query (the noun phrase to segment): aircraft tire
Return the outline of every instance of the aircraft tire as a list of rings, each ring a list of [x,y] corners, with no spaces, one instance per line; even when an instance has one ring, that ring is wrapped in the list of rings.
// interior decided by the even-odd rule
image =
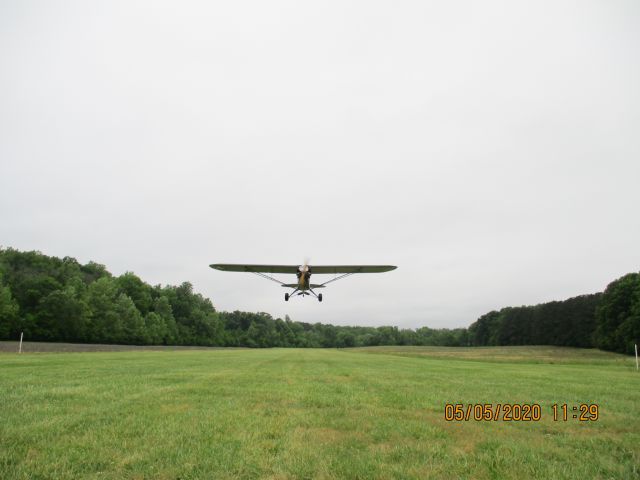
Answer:
[[[287,293],[285,293],[285,301],[288,301],[289,299],[289,294]]]
[[[321,302],[322,302],[323,296],[322,298],[322,294],[321,292],[318,296],[318,301]]]

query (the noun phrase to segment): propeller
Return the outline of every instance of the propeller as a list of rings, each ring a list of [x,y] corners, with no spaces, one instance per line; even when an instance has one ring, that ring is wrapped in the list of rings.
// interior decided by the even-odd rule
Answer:
[[[309,270],[309,265],[308,265],[310,261],[309,257],[305,257],[303,265],[299,267],[299,271],[304,272],[310,271]]]

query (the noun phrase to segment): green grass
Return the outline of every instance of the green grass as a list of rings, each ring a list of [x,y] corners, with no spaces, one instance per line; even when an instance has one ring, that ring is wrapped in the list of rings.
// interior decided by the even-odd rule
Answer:
[[[632,359],[590,350],[554,349],[556,361],[549,363],[549,352],[528,358],[527,347],[515,349],[455,349],[451,358],[433,357],[434,349],[386,349],[345,351],[296,349],[32,354],[0,354],[0,479],[87,478],[91,479],[290,478],[326,479],[449,478],[489,479],[638,478],[640,461],[640,376]],[[543,417],[540,422],[445,422],[443,406],[447,403],[541,403]],[[601,417],[597,422],[552,421],[550,404],[599,403]]]
[[[366,347],[349,349],[350,351],[367,353],[397,355],[411,357],[426,357],[457,360],[469,360],[516,363],[580,363],[625,366],[633,366],[633,358],[618,354],[595,349],[586,349],[550,346],[512,346],[490,347],[431,347],[409,346],[385,346],[383,347]]]

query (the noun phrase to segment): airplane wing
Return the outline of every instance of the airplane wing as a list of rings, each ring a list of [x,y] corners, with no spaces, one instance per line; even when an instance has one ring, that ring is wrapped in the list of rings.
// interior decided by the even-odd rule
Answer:
[[[264,273],[288,273],[295,274],[298,270],[298,265],[272,265],[250,264],[211,264],[210,267],[218,270],[232,272],[241,272]]]
[[[380,273],[396,269],[396,266],[386,265],[317,265],[319,266],[310,265],[309,267],[312,274],[330,274],[363,273]],[[290,273],[295,274],[298,270],[299,265],[272,265],[250,264],[210,264],[211,268],[223,271],[234,272],[271,273]]]
[[[298,284],[286,284],[268,274],[298,273],[299,269],[299,265],[276,265],[254,264],[211,264],[210,267],[218,270],[232,272],[250,272],[275,282],[284,287],[288,287],[297,288]],[[336,281],[356,273],[378,273],[385,272],[396,269],[396,266],[388,265],[321,265],[317,266],[309,265],[310,274],[333,274],[338,276],[321,284],[312,284],[310,288],[324,288],[326,284]]]
[[[349,274],[358,273],[378,273],[390,271],[396,269],[396,266],[388,265],[328,265],[318,266],[310,265],[310,270],[312,274],[344,274],[351,273]]]

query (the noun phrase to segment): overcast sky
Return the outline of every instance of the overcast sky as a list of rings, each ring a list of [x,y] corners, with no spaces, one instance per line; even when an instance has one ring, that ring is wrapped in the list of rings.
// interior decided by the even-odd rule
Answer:
[[[640,269],[640,7],[639,1],[436,1],[396,2],[354,1],[116,2],[15,0],[0,2],[0,245],[103,263],[115,274],[132,271],[151,284],[189,281],[220,310],[263,311],[301,321],[340,324],[451,327],[466,326],[487,311],[511,305],[532,304],[600,291],[617,276]],[[400,268],[388,273],[353,276],[326,287],[322,304],[308,297],[284,302],[284,289],[255,275],[214,271],[207,266],[218,262],[300,264],[307,256],[313,264],[395,264]]]

